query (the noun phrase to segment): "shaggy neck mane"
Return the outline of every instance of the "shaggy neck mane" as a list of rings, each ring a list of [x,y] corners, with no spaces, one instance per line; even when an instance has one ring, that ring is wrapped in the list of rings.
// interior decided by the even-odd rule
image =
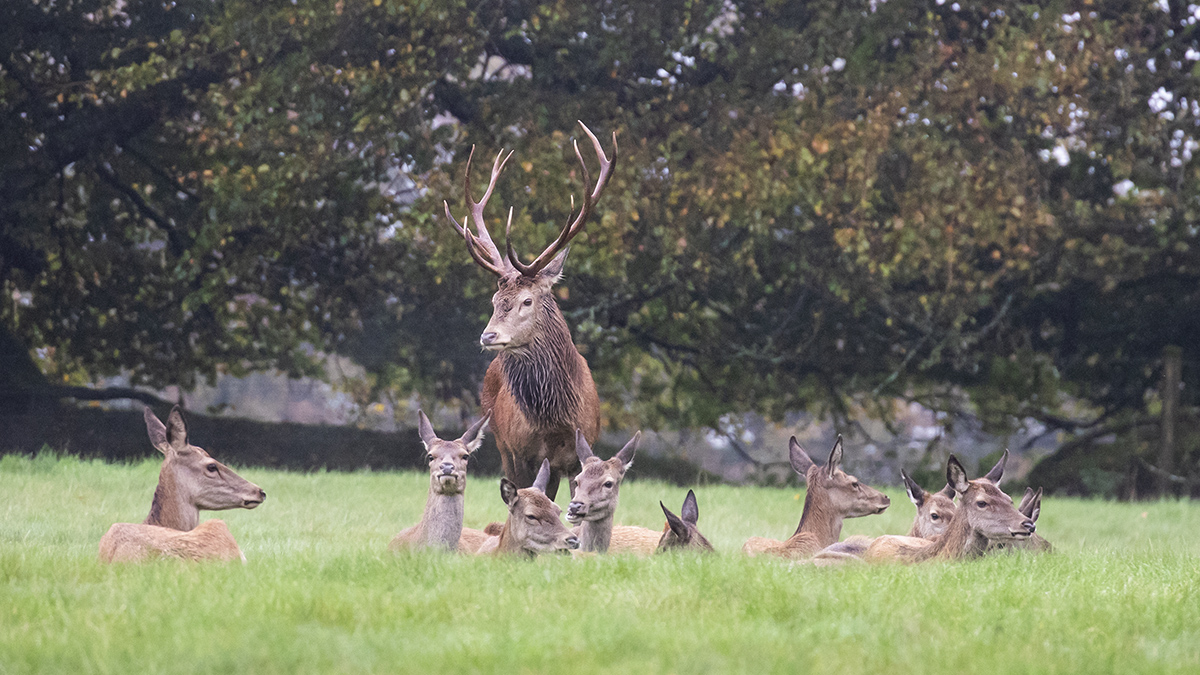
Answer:
[[[500,356],[507,385],[522,411],[531,421],[542,426],[570,425],[581,402],[576,383],[580,375],[577,353],[564,318],[552,297],[548,296],[543,302],[535,338],[521,349],[503,352]]]

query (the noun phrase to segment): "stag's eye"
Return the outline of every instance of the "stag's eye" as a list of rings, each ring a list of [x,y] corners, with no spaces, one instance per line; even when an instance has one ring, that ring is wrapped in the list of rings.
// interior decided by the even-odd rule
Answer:
[[[532,305],[533,303],[533,299],[531,298],[526,298],[523,303],[523,305],[527,307]]]

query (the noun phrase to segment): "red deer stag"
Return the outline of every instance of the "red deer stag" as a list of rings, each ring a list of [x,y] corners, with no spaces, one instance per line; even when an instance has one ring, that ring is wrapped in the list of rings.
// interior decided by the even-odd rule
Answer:
[[[498,290],[493,297],[493,314],[479,341],[485,350],[499,352],[486,372],[481,394],[482,409],[491,415],[492,427],[501,456],[503,474],[519,488],[530,487],[543,460],[549,460],[551,472],[545,495],[554,500],[562,475],[573,479],[580,466],[574,450],[575,429],[582,429],[589,443],[599,436],[599,399],[588,365],[573,344],[570,331],[552,293],[552,286],[561,278],[571,240],[580,233],[610,177],[617,157],[616,137],[613,133],[613,156],[610,161],[597,138],[580,122],[594,147],[601,168],[593,189],[586,192],[591,177],[576,142],[573,148],[582,168],[585,191],[581,210],[563,229],[556,240],[527,266],[515,255],[510,238],[512,215],[510,208],[505,234],[506,254],[502,254],[489,235],[483,211],[511,154],[498,153],[493,165],[489,185],[480,202],[472,200],[470,186],[471,153],[466,166],[465,196],[475,231],[454,219],[446,202],[446,216],[465,240],[468,251],[477,264],[498,277]]]
[[[230,560],[245,559],[224,522],[217,519],[199,522],[199,510],[253,509],[265,500],[265,491],[210,457],[206,451],[188,442],[186,425],[177,405],[171,412],[166,426],[146,407],[144,417],[151,443],[165,456],[149,514],[143,523],[116,523],[106,532],[99,544],[99,558],[105,562],[141,560],[156,557],[173,557],[192,560],[209,559]]]

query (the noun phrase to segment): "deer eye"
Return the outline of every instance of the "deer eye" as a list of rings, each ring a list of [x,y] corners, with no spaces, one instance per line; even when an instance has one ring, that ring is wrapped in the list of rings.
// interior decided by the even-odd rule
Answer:
[[[861,487],[860,483],[858,481],[854,481],[852,484],[852,488],[858,489]]]
[[[989,504],[985,501],[981,500],[976,502],[976,506],[980,508],[986,508]]]
[[[931,520],[937,520],[940,518],[938,514],[935,513],[930,515]]]
[[[532,514],[528,514],[527,513],[526,518],[529,522],[537,522],[538,520],[537,516],[536,516]]]
[[[431,454],[427,454],[426,459],[427,463],[431,463],[434,459],[432,454],[430,453]]]
[[[209,472],[215,473],[219,470],[217,464],[213,463],[214,464],[210,464],[206,467]]]
[[[463,461],[464,461],[468,460],[469,455],[467,454],[463,454],[458,458]]]
[[[527,298],[523,301],[523,305],[527,307],[532,305],[533,303],[533,299],[531,298]]]
[[[606,488],[612,488],[614,483],[612,482],[614,481],[606,481],[603,486]]]

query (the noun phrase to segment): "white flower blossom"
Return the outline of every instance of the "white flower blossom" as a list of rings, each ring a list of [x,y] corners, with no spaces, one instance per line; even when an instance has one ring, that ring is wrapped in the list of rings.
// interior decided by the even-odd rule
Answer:
[[[1164,87],[1160,87],[1157,91],[1152,94],[1148,102],[1151,111],[1155,113],[1159,113],[1165,110],[1174,99],[1174,93],[1166,91]]]
[[[1113,191],[1119,198],[1126,198],[1135,187],[1133,182],[1129,179],[1125,179],[1114,185],[1113,186]]]

